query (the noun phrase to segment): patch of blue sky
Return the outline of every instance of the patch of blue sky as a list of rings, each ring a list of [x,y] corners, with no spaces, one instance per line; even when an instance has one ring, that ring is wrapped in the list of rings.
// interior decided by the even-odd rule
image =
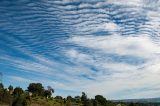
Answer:
[[[98,31],[93,33],[90,35],[101,36],[108,36],[114,34],[108,31]]]
[[[82,78],[94,81],[95,80],[97,80],[85,74],[83,74],[78,77]]]
[[[109,61],[112,62],[125,63],[135,65],[139,65],[144,64],[147,60],[146,59],[134,56],[127,55],[123,55],[111,54],[107,54],[107,56],[106,56]]]

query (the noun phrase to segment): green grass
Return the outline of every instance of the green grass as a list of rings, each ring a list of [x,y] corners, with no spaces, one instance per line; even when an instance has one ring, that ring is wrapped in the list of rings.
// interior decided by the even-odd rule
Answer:
[[[39,97],[35,97],[33,98],[32,99],[31,104],[37,104],[45,106],[63,106],[62,101],[58,101],[54,99],[48,99]]]

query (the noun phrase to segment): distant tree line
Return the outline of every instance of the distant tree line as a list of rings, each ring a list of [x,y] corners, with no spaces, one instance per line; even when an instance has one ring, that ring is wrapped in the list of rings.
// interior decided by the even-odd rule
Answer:
[[[44,106],[159,106],[159,104],[153,104],[155,103],[150,104],[134,103],[116,103],[108,100],[104,97],[101,95],[96,95],[94,99],[92,99],[88,98],[85,92],[82,92],[82,95],[73,97],[72,96],[68,96],[65,98],[64,98],[61,96],[57,96],[53,98],[52,95],[54,93],[54,89],[50,86],[47,87],[47,89],[44,89],[43,85],[40,83],[30,83],[26,90],[24,90],[20,87],[16,87],[14,88],[11,84],[8,88],[4,88],[3,84],[1,82],[0,85],[0,105],[2,104],[6,104],[9,106],[33,106],[32,103],[34,103],[34,102]]]

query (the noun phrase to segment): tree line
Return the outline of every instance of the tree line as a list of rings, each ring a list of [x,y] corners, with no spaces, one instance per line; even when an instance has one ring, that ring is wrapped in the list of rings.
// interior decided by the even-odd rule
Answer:
[[[96,95],[94,99],[92,99],[88,98],[85,92],[82,92],[82,95],[73,97],[72,96],[68,96],[65,98],[64,98],[61,96],[52,97],[52,93],[53,94],[55,90],[51,86],[47,86],[47,89],[44,89],[44,86],[40,83],[30,83],[27,88],[28,89],[24,90],[20,87],[16,87],[14,88],[11,84],[8,88],[4,88],[3,84],[1,82],[0,84],[0,106],[3,102],[3,104],[7,104],[9,106],[35,106],[31,104],[35,104],[33,103],[39,104],[45,106],[150,106],[150,104],[131,103],[116,103],[108,100],[104,97],[101,95]],[[156,105],[155,103],[154,105],[152,104],[154,106],[158,106],[158,104]]]

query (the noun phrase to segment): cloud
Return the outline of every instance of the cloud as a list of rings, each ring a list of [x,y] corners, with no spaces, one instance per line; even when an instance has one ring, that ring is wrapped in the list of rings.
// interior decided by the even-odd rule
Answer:
[[[126,37],[115,35],[111,35],[113,36],[96,36],[98,37],[92,36],[88,36],[84,37],[80,36],[72,37],[74,38],[69,39],[69,42],[72,42],[81,46],[92,48],[96,50],[100,50],[106,53],[113,53],[121,55],[131,55],[145,58],[149,58],[155,55],[160,53],[160,50],[159,45],[153,43],[151,39],[148,37],[142,35],[139,37]],[[153,49],[150,49],[151,48]]]
[[[99,94],[104,94],[109,96],[110,98],[116,91],[118,95],[121,92],[126,91],[125,93],[133,91],[134,92],[135,91],[140,97],[144,97],[146,95],[144,91],[143,93],[133,90],[137,88],[141,89],[150,86],[159,87],[157,80],[159,80],[159,76],[158,78],[159,72],[159,61],[158,61],[160,49],[158,44],[153,42],[153,41],[150,37],[141,35],[142,36],[136,36],[126,37],[115,35],[111,35],[113,36],[84,36],[86,37],[78,36],[69,39],[68,41],[80,46],[81,46],[99,51],[104,54],[116,54],[120,56],[132,56],[143,59],[146,59],[144,63],[142,64],[132,65],[129,63],[123,64],[125,63],[109,61],[107,62],[95,60],[92,58],[93,62],[89,63],[94,66],[99,67],[102,73],[101,74],[97,73],[96,74],[96,82],[90,82],[89,86],[86,83],[85,88],[87,92],[91,95]],[[126,95],[131,98],[130,93],[129,93],[124,96],[125,97],[121,96],[121,98],[125,98]],[[92,57],[94,54],[89,54],[90,56],[88,57]],[[133,94],[133,98],[137,96]],[[105,57],[99,56],[99,57],[103,58]],[[100,54],[96,54],[97,55],[102,55]],[[154,91],[149,91],[152,92]]]
[[[31,83],[32,82],[36,82],[33,80],[27,79],[22,77],[16,76],[6,76],[9,78],[15,81],[22,82],[27,82]]]
[[[87,54],[81,53],[78,51],[74,49],[71,49],[66,51],[66,56],[70,58],[68,59],[72,59],[70,60],[76,62],[80,63],[81,62],[86,63],[90,63],[94,61],[92,57],[91,56]]]

